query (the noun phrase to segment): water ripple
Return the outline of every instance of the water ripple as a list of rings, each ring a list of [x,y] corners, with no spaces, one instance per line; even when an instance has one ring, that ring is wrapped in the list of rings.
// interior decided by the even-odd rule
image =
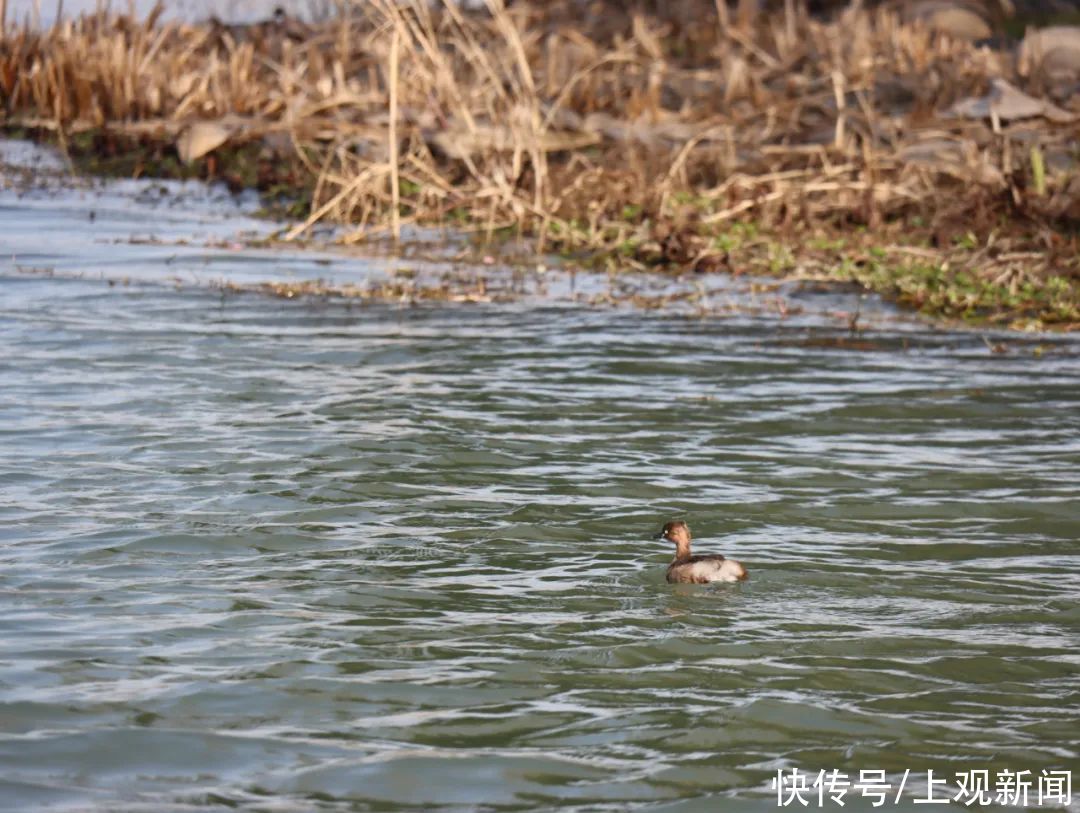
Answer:
[[[8,287],[0,308],[0,792],[0,807],[130,810],[515,809],[767,809],[775,767],[912,770],[1076,768],[1080,763],[1079,612],[1080,344],[1047,338],[1038,355],[995,358],[974,335],[928,332],[881,336],[891,350],[869,354],[793,345],[809,329],[741,316],[715,323],[573,309],[342,307],[163,289],[124,292],[88,282],[39,279]],[[670,516],[687,516],[705,542],[747,561],[753,580],[733,588],[670,587],[662,579],[668,549],[650,538]]]

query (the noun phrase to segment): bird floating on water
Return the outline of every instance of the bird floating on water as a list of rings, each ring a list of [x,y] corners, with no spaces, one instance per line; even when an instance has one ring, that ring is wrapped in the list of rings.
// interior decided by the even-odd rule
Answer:
[[[689,527],[686,522],[680,520],[666,523],[658,538],[674,543],[676,547],[675,557],[667,568],[666,580],[671,583],[689,583],[732,582],[743,581],[749,578],[747,571],[741,563],[719,554],[691,555],[691,535]]]

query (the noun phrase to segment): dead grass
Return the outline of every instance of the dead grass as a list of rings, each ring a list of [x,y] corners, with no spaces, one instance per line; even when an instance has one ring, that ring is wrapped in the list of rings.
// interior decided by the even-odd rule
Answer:
[[[76,133],[106,129],[169,143],[196,133],[195,123],[212,122],[228,144],[262,141],[303,164],[313,190],[309,213],[286,236],[298,240],[322,220],[347,224],[346,243],[399,234],[408,225],[452,224],[488,237],[524,234],[539,251],[577,253],[613,267],[659,266],[853,280],[933,313],[994,319],[1019,326],[1080,324],[1080,181],[1076,172],[1078,125],[1068,110],[1014,120],[994,110],[984,119],[944,115],[956,102],[985,95],[998,77],[1025,89],[1012,53],[948,39],[881,9],[849,11],[826,23],[793,10],[749,25],[723,24],[713,2],[677,2],[664,16],[613,12],[602,4],[489,2],[484,13],[466,13],[450,3],[434,8],[421,0],[375,0],[344,7],[338,19],[311,27],[288,19],[244,28],[141,20],[100,12],[41,32],[9,27],[0,41],[0,84],[4,125],[50,129],[63,144]],[[951,288],[972,288],[967,299]]]

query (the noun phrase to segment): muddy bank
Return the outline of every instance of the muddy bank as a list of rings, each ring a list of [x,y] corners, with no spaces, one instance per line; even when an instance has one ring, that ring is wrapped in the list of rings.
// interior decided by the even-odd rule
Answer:
[[[760,12],[748,22],[718,14],[716,4],[687,2],[660,12],[614,13],[603,4],[521,3],[481,14],[446,6],[366,4],[320,24],[282,17],[257,25],[192,24],[100,14],[39,32],[8,28],[0,58],[5,128],[52,138],[80,165],[96,172],[223,179],[236,188],[254,187],[299,222],[280,236],[301,241],[320,223],[342,224],[343,243],[398,237],[411,226],[452,226],[496,243],[510,237],[526,240],[537,256],[556,251],[569,261],[618,272],[768,274],[787,279],[852,283],[935,317],[1028,328],[1074,329],[1080,322],[1080,190],[1076,174],[1079,96],[1069,90],[1080,76],[1071,30],[1042,39],[975,41],[944,31],[930,19],[884,6],[825,16]]]

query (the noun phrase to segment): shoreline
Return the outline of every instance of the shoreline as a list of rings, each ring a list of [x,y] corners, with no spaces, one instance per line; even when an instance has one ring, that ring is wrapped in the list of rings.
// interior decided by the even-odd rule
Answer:
[[[250,26],[195,25],[99,14],[39,33],[7,28],[2,131],[55,143],[78,171],[113,177],[199,178],[260,191],[269,214],[296,220],[285,241],[300,242],[311,228],[335,224],[345,245],[399,237],[411,227],[472,231],[480,255],[512,240],[529,245],[535,258],[560,255],[566,263],[607,272],[746,276],[827,285],[855,285],[937,322],[1022,330],[1074,331],[1080,327],[1080,193],[1076,186],[1078,116],[1049,100],[1053,88],[1017,54],[952,38],[878,9],[828,20],[764,18],[750,31],[641,15],[618,21],[570,18],[558,4],[540,8],[523,3],[491,14],[380,5],[316,25],[283,18]],[[938,77],[936,87],[921,89],[911,73]],[[148,66],[133,84],[132,63]]]

